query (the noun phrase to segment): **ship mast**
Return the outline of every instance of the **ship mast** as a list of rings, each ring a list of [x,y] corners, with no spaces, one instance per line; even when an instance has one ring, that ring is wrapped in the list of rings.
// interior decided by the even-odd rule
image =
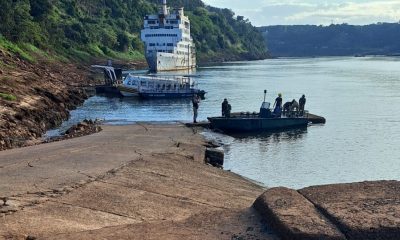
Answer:
[[[164,16],[168,15],[167,1],[165,0],[163,0],[162,3],[163,4],[162,9]]]

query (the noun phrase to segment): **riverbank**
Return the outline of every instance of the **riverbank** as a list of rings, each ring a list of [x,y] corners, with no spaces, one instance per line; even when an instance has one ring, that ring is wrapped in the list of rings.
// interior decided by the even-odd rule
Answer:
[[[0,150],[23,146],[36,141],[47,130],[58,125],[69,117],[69,111],[80,105],[87,97],[86,93],[79,88],[82,85],[90,84],[90,80],[87,67],[66,63],[45,62],[31,63],[19,57],[0,50],[0,58],[2,62],[0,78],[1,83],[0,88],[0,92],[13,97],[11,98],[0,98]]]
[[[0,151],[2,150],[26,146],[38,143],[43,134],[50,129],[59,126],[63,121],[68,119],[70,111],[81,105],[88,97],[82,86],[94,85],[101,83],[91,75],[90,64],[81,62],[75,63],[65,63],[57,61],[51,61],[42,57],[38,57],[37,63],[30,62],[19,56],[0,49],[0,94]],[[141,68],[147,65],[143,62],[126,62],[116,61],[115,65],[127,66],[137,68]]]
[[[103,131],[92,135],[51,143],[0,152],[0,197],[6,200],[6,206],[1,206],[0,229],[0,238],[10,239],[25,239],[29,236],[41,239],[97,239],[101,238],[130,239],[277,239],[263,224],[260,217],[251,206],[254,201],[265,189],[233,173],[214,168],[204,163],[205,142],[195,129],[176,124],[156,125],[144,124],[121,126],[102,126]]]

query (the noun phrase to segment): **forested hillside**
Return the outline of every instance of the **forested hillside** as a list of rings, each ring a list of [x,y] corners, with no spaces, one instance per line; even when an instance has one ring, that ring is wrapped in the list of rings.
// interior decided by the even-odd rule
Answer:
[[[34,62],[34,56],[38,54],[53,58],[81,60],[86,61],[93,57],[109,57],[132,60],[143,59],[143,45],[140,40],[140,31],[142,27],[144,15],[157,12],[158,0],[109,0],[105,1],[93,0],[0,0],[0,46],[12,52],[17,52],[26,59]],[[205,6],[201,0],[172,0],[167,3],[172,6],[184,6],[192,22],[192,34],[197,45],[198,56],[202,61],[219,60],[252,59],[266,58],[267,54],[266,48],[261,35],[249,22],[235,19],[233,11]]]
[[[360,55],[393,55],[400,54],[400,46],[399,42],[400,36],[400,24],[396,23],[382,23],[363,26],[355,26],[346,24],[325,26],[302,25],[294,26],[270,26],[260,28],[264,35],[272,56],[337,56]]]

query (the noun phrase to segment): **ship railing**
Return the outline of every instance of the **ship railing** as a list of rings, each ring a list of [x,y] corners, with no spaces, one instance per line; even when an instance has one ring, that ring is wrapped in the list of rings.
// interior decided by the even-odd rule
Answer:
[[[306,110],[302,111],[297,109],[295,110],[287,111],[283,111],[282,114],[282,116],[287,117],[294,118],[298,117],[296,118],[305,117],[303,118],[308,118],[309,113],[310,112]]]
[[[139,91],[143,93],[148,93],[152,92],[159,93],[185,93],[189,92],[194,91],[194,89],[187,87],[189,88],[180,88],[164,89],[160,88],[148,89],[139,88]]]

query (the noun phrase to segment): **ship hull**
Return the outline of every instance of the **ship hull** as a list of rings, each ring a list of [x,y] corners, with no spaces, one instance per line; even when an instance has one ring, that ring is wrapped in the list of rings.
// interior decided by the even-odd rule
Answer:
[[[139,97],[139,92],[137,88],[127,87],[123,85],[118,86],[117,88],[120,92],[122,96],[127,97]]]
[[[182,55],[178,55],[170,53],[156,53],[152,54],[148,54],[146,57],[147,62],[149,66],[150,71],[154,72],[167,71],[172,71],[192,69],[196,67],[196,60],[194,56],[190,57],[190,59],[189,60],[187,56]]]
[[[208,119],[214,129],[218,129],[224,132],[232,133],[239,132],[245,133],[246,132],[250,132],[271,131],[284,129],[301,128],[308,126],[308,118],[270,118],[248,117],[234,117],[230,118],[218,117],[212,117]]]

